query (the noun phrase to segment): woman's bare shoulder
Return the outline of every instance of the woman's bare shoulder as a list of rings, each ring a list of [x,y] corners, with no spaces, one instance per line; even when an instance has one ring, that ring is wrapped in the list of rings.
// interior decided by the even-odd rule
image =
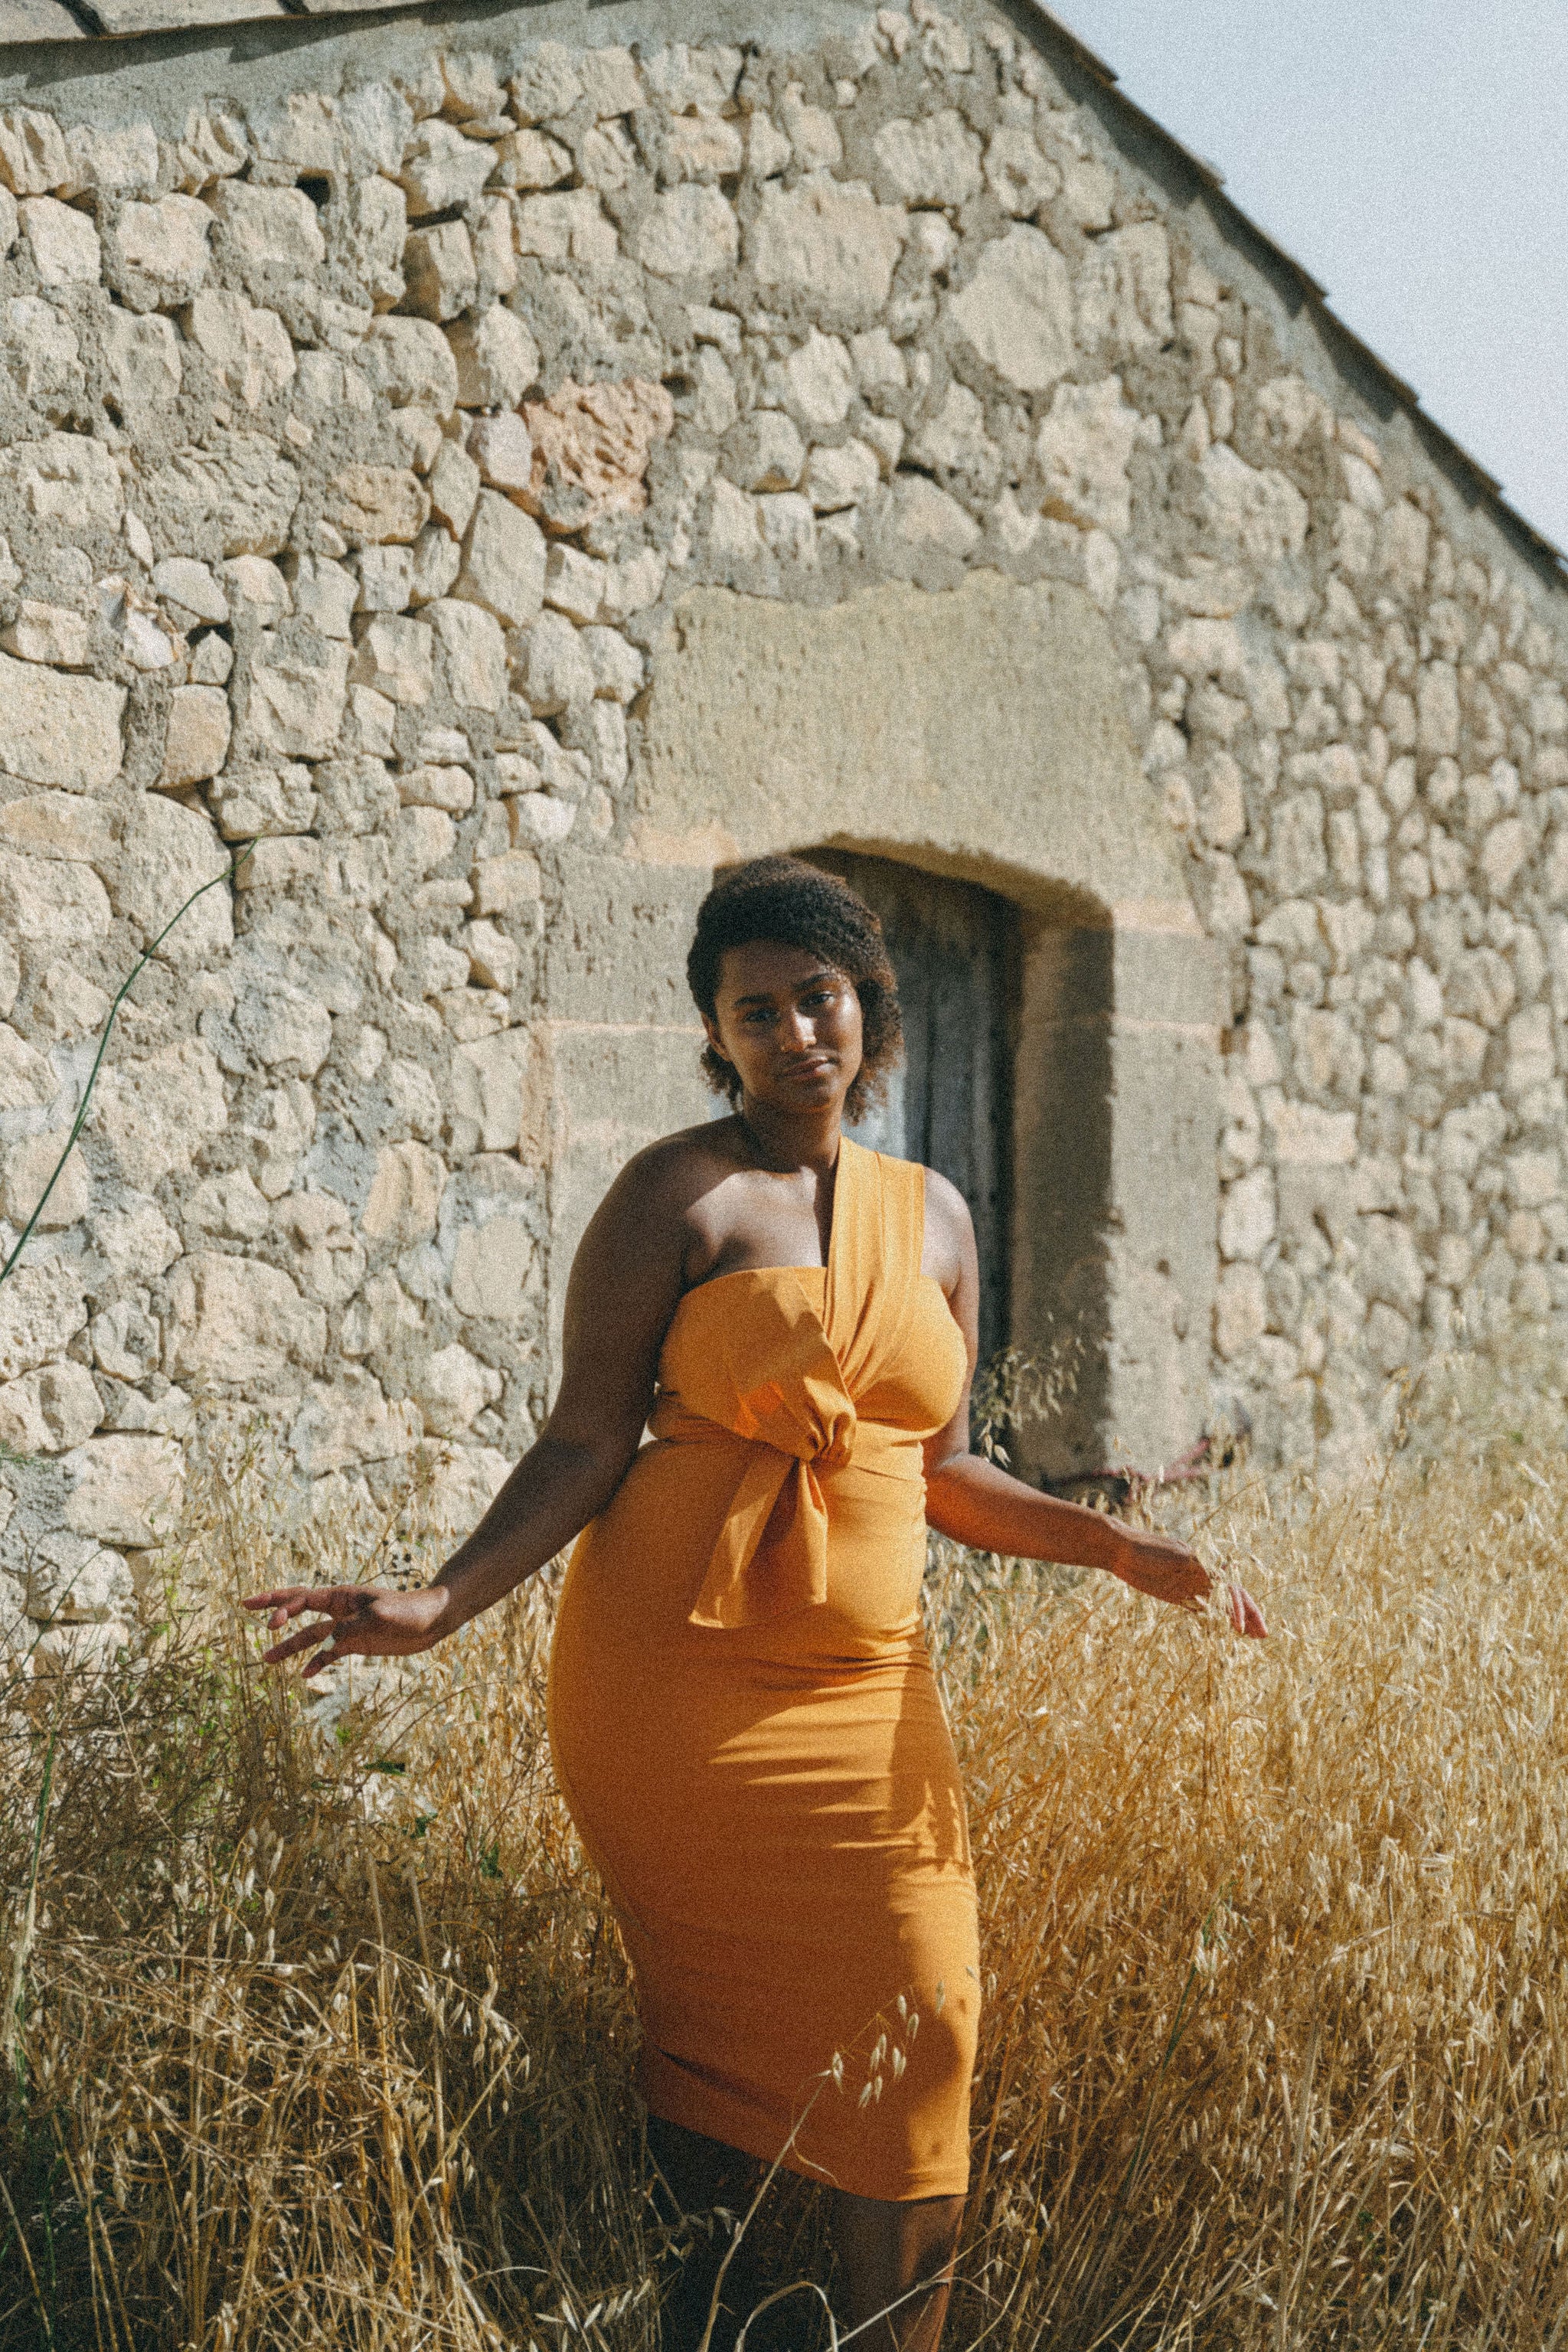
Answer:
[[[733,1146],[731,1119],[710,1121],[662,1137],[642,1148],[626,1162],[604,1197],[595,1223],[614,1229],[629,1228],[647,1239],[661,1235],[675,1243],[690,1234],[692,1214],[704,1196],[742,1164]]]

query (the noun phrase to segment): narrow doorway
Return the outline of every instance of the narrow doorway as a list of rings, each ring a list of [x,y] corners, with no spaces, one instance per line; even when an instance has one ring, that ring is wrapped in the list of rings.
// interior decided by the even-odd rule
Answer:
[[[1010,902],[982,887],[872,856],[812,847],[801,854],[849,882],[879,918],[898,981],[905,1038],[905,1059],[890,1084],[887,1101],[850,1132],[868,1146],[936,1168],[963,1192],[973,1218],[980,1264],[979,1344],[982,1363],[1010,1344],[1013,1117],[1012,1077],[1020,962],[1017,919]]]

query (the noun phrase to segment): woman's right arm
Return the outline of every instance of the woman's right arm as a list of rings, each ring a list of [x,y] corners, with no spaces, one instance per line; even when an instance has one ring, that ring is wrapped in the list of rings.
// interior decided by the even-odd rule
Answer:
[[[244,1603],[278,1633],[294,1618],[310,1614],[328,1621],[305,1627],[263,1654],[270,1664],[331,1643],[304,1667],[307,1677],[345,1654],[411,1654],[426,1649],[501,1598],[563,1549],[608,1503],[637,1452],[653,1396],[658,1352],[682,1289],[685,1239],[680,1194],[667,1150],[656,1146],[624,1170],[590,1223],[574,1258],[566,1298],[562,1388],[542,1433],[510,1475],[481,1520],[426,1588],[404,1592],[361,1585],[286,1588],[248,1597]]]

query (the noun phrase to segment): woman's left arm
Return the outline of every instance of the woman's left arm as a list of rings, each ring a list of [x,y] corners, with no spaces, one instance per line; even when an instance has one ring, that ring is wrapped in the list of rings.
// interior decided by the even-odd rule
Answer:
[[[1215,1578],[1179,1540],[1153,1530],[1133,1528],[1111,1517],[1045,1494],[971,1452],[969,1435],[970,1387],[978,1352],[978,1264],[968,1207],[951,1182],[927,1171],[928,1250],[966,1343],[970,1375],[953,1417],[926,1444],[927,1520],[937,1532],[974,1549],[1016,1557],[1103,1569],[1140,1591],[1189,1611],[1200,1611],[1212,1596],[1223,1598],[1237,1632],[1256,1638],[1267,1634],[1262,1612],[1239,1582]]]

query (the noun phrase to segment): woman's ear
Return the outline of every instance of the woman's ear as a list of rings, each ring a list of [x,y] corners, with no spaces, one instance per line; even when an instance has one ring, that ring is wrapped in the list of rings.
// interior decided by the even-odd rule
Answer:
[[[731,1059],[722,1044],[716,1022],[710,1014],[703,1013],[701,1017],[709,1046],[723,1062],[730,1063]]]

